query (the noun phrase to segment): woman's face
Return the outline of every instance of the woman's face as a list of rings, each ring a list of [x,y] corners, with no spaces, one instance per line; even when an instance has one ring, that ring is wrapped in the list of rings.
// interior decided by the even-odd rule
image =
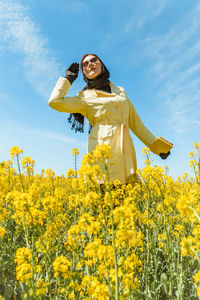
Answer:
[[[82,64],[86,63],[88,65],[84,66],[83,67],[83,72],[88,79],[92,79],[96,78],[100,73],[101,75],[102,69],[101,63],[100,61],[96,56],[92,55],[89,55],[85,57],[82,63]],[[96,61],[90,61],[94,58],[97,58]]]

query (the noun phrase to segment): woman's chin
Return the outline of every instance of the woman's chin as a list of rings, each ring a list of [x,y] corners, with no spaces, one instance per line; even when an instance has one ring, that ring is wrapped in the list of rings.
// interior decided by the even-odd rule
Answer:
[[[94,79],[100,74],[98,74],[94,72],[95,73],[89,74],[88,73],[87,78],[90,79]]]

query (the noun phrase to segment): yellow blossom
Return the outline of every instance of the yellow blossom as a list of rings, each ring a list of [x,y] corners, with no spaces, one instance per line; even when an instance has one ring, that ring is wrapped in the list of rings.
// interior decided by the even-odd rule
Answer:
[[[69,277],[69,268],[70,268],[72,264],[66,257],[61,255],[62,256],[57,257],[54,261],[53,264],[53,268],[55,272],[54,275],[56,277],[58,277],[58,275],[61,275],[64,279]]]
[[[0,227],[0,237],[3,237],[6,233],[6,229],[4,227]]]
[[[19,154],[23,153],[23,150],[18,148],[20,147],[18,146],[13,146],[10,150],[10,152],[11,158],[15,158],[14,157],[19,155]]]
[[[73,148],[72,152],[72,156],[77,155],[81,154],[80,153],[79,149],[77,148]]]

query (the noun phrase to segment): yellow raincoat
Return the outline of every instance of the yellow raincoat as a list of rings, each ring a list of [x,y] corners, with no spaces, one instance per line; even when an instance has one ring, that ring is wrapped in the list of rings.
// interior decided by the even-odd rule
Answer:
[[[95,89],[89,89],[79,92],[75,97],[65,97],[71,86],[70,82],[66,78],[60,77],[49,99],[49,106],[58,111],[68,113],[80,113],[89,120],[93,127],[89,136],[88,143],[88,152],[92,152],[98,144],[104,143],[111,146],[112,154],[112,162],[114,162],[109,169],[109,178],[112,183],[116,179],[120,180],[123,184],[128,181],[129,178],[135,174],[137,167],[136,154],[129,131],[129,127],[135,135],[151,150],[151,147],[157,138],[144,126],[133,105],[127,96],[123,88],[114,86],[110,81],[111,93]],[[156,151],[154,146],[154,153],[160,155]]]

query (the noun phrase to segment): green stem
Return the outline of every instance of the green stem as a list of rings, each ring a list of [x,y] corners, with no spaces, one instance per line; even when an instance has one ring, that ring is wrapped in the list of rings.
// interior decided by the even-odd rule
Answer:
[[[178,267],[180,266],[180,274],[177,281],[178,288],[179,294],[178,300],[182,300],[183,298],[183,262],[182,255],[181,255],[179,246],[180,240],[178,240],[177,243],[178,255],[178,259],[177,274],[179,273]]]
[[[10,186],[11,176],[10,172],[11,174],[10,169],[10,163],[9,165],[9,169],[8,182],[9,190],[10,192]]]
[[[75,152],[75,176],[77,179],[77,154]]]
[[[119,300],[119,286],[118,269],[118,265],[116,249],[115,242],[115,230],[114,225],[113,208],[114,208],[110,184],[109,186],[109,190],[111,201],[111,210],[112,228],[112,243],[114,254],[115,272],[115,277],[116,281],[115,286],[115,300]],[[104,161],[105,171],[106,169],[106,174],[108,182],[109,182],[108,166],[106,162],[107,161]]]
[[[167,221],[167,227],[165,223],[165,227],[167,242],[167,257],[169,269],[169,299],[172,300],[173,300],[173,284],[172,280],[173,276],[172,271],[173,273],[172,268],[172,259],[173,259],[172,257],[170,241],[169,224],[169,218]]]
[[[20,166],[19,159],[19,155],[18,154],[16,155],[17,159],[18,169],[20,177],[20,179],[22,187],[23,192],[25,192],[25,191],[22,178]]]
[[[118,300],[119,298],[119,286],[118,269],[118,265],[117,256],[115,244],[115,236],[114,221],[113,212],[112,214],[112,242],[114,254],[115,270],[115,276],[116,280],[115,289],[115,299]]]
[[[110,284],[110,279],[108,269],[106,266],[107,280],[108,287],[110,298],[111,300],[112,294]]]
[[[51,177],[52,187],[52,195],[54,196],[55,187],[54,184],[53,177]]]
[[[145,299],[149,300],[149,274],[150,258],[149,241],[149,223],[148,221],[147,223],[146,235],[147,251],[146,261],[145,272]],[[147,195],[148,195],[146,200],[146,204],[147,216],[149,222],[149,192],[149,191],[147,188]]]

